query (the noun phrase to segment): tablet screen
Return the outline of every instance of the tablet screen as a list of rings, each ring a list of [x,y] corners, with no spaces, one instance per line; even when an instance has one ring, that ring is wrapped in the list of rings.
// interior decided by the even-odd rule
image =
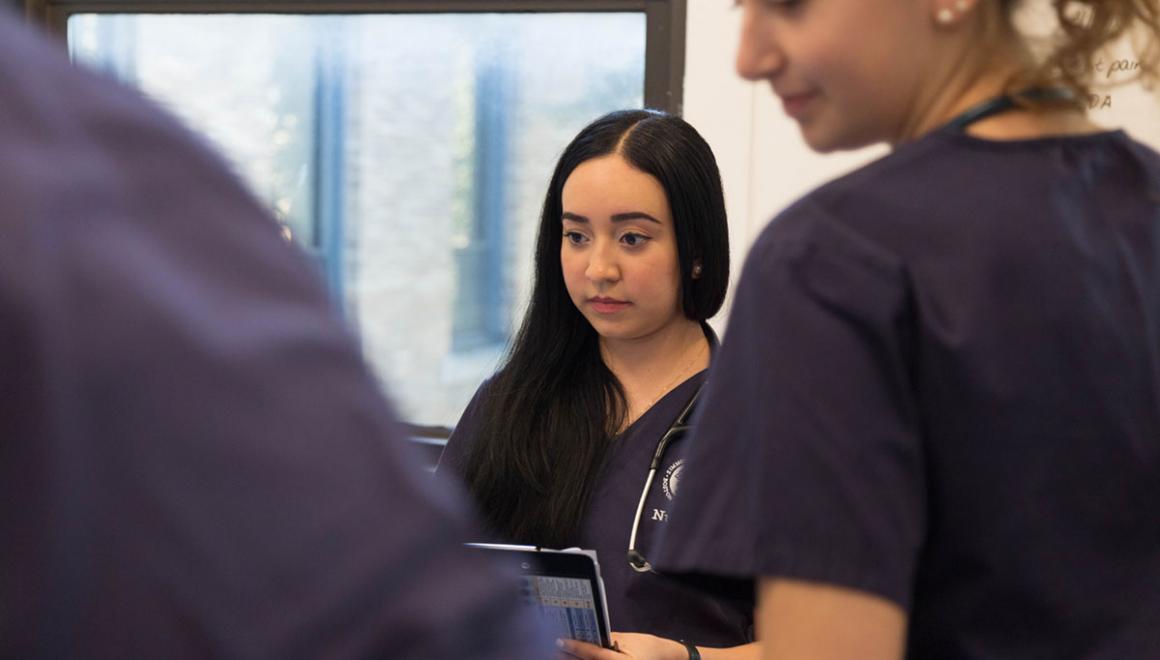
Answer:
[[[576,549],[566,550],[542,550],[527,546],[487,544],[467,544],[472,547],[503,553],[505,561],[514,562],[521,576],[521,597],[527,605],[537,611],[553,630],[556,637],[573,639],[607,647],[610,640],[606,601],[595,552]]]
[[[525,575],[522,593],[528,604],[537,607],[540,613],[557,632],[557,637],[565,637],[598,645],[602,645],[594,595],[589,581],[584,579],[529,575]]]

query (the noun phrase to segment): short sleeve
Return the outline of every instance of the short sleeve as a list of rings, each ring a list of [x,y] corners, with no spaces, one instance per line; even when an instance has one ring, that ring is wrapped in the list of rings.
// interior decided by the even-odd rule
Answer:
[[[672,510],[657,564],[667,571],[726,576],[777,576],[828,583],[878,594],[908,608],[917,556],[925,531],[925,484],[920,433],[912,385],[908,288],[902,262],[853,230],[808,207],[797,206],[768,228],[747,259],[723,344],[711,372],[692,435],[688,474]]]

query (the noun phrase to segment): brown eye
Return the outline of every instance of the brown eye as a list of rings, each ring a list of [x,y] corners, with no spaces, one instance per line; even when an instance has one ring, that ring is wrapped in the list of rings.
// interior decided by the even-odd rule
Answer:
[[[629,247],[639,247],[650,239],[646,236],[639,234],[630,233],[624,235],[621,239],[622,242]]]

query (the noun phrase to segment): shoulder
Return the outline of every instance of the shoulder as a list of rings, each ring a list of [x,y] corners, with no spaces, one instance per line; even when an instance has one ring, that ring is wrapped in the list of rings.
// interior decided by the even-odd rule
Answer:
[[[825,279],[825,272],[852,271],[852,282],[897,282],[905,272],[905,256],[884,232],[857,220],[869,220],[886,213],[885,204],[878,204],[874,211],[868,208],[855,218],[844,212],[840,204],[835,203],[832,189],[816,191],[801,199],[777,215],[764,229],[747,255],[737,293],[738,299],[746,296],[746,288],[759,284],[762,288],[799,287],[819,278]]]
[[[804,259],[821,253],[835,258],[844,255],[862,263],[895,268],[938,260],[946,262],[988,256],[973,248],[1022,241],[1022,233],[1012,229],[1012,218],[1025,220],[1040,217],[1063,195],[1075,195],[1068,182],[1080,184],[1075,190],[1091,188],[1093,177],[1116,178],[1115,172],[1127,168],[1148,172],[1151,187],[1160,186],[1156,153],[1118,131],[1093,135],[1001,142],[938,130],[920,140],[900,146],[889,155],[819,187],[776,216],[755,243],[754,250],[763,259]]]
[[[812,191],[778,214],[762,231],[747,256],[735,296],[735,315],[743,321],[764,325],[775,317],[784,318],[795,308],[844,309],[843,315],[864,314],[874,318],[902,311],[911,287],[913,258],[922,251],[916,229],[930,213],[915,197],[912,187],[922,185],[914,176],[929,169],[927,162],[944,160],[941,150],[919,145],[920,149],[908,149],[890,155]]]
[[[177,249],[191,252],[200,248],[221,251],[208,243],[247,242],[265,245],[279,235],[277,225],[214,151],[169,113],[145,98],[140,92],[68,61],[65,50],[22,26],[0,16],[0,143],[7,165],[0,177],[0,199],[5,200],[4,232],[26,232],[26,225],[73,225],[62,240],[73,234],[82,245],[92,245],[95,232],[127,244],[123,236],[110,236],[131,227],[137,234],[166,239]]]
[[[0,173],[0,242],[12,251],[3,278],[42,302],[37,313],[53,314],[63,336],[77,325],[63,318],[89,309],[97,323],[73,339],[119,349],[93,352],[115,362],[118,355],[156,343],[157,332],[169,332],[204,345],[216,342],[213,352],[238,351],[242,340],[274,325],[314,334],[315,344],[348,344],[345,328],[335,317],[317,312],[329,308],[326,293],[306,257],[281,237],[276,223],[215,154],[171,117],[132,90],[69,63],[63,49],[0,16],[0,152],[6,165]],[[182,318],[181,332],[174,332],[172,318]],[[260,353],[276,361],[271,348]],[[251,355],[258,343],[243,347]]]
[[[767,258],[800,259],[820,250],[834,250],[840,253],[853,253],[883,265],[893,265],[897,260],[888,233],[890,226],[923,213],[924,194],[946,169],[958,167],[956,150],[943,140],[925,139],[902,147],[883,157],[814,189],[774,217],[755,243],[753,250]]]
[[[438,463],[437,472],[444,472],[448,469],[460,474],[465,472],[467,459],[478,437],[486,403],[494,391],[495,375],[485,380],[476,390],[453,429]]]
[[[157,150],[157,139],[181,142],[187,149],[207,152],[178,120],[137,91],[109,77],[70,62],[63,47],[0,15],[0,74],[4,112],[0,114],[0,129],[6,148],[19,149],[21,154],[29,153],[23,147],[33,146],[41,153],[59,149],[87,153],[106,151],[110,158],[150,151],[156,156],[158,165],[174,159]],[[57,163],[58,167],[77,168],[84,163]]]

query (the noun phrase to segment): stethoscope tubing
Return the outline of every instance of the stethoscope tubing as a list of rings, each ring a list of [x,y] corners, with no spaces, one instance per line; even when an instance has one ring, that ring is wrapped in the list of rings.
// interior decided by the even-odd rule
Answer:
[[[629,563],[633,570],[643,573],[653,571],[652,566],[636,548],[636,539],[645,504],[657,471],[669,444],[680,434],[687,432],[689,428],[688,419],[699,396],[702,386],[698,386],[697,390],[680,414],[659,441],[653,455],[646,480],[636,510],[630,534],[627,554]]]

